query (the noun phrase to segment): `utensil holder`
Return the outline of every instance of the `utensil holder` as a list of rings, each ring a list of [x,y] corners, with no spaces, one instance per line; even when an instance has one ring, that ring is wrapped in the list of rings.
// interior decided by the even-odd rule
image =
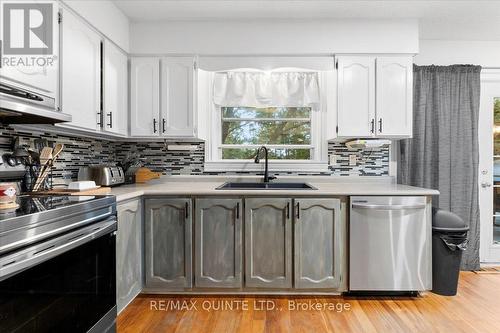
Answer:
[[[53,169],[54,161],[53,159],[49,159],[46,164],[27,164],[28,170],[25,179],[25,187],[27,192],[38,192],[45,191],[53,189]],[[46,175],[38,189],[34,190],[34,186],[38,181],[39,177],[43,176],[44,172]]]

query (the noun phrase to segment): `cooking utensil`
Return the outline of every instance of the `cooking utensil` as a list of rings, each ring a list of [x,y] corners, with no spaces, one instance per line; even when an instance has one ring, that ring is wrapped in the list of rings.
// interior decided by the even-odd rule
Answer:
[[[49,147],[44,147],[41,152],[40,155],[40,168],[39,175],[33,187],[33,191],[37,191],[41,185],[43,183],[46,172],[46,170],[53,156],[52,155],[53,149]]]
[[[53,164],[56,160],[57,158],[63,150],[64,146],[63,144],[57,143],[53,149],[51,149],[50,156],[50,157],[46,162],[43,167],[40,174],[39,179],[35,185],[34,191],[38,190],[43,183],[47,177],[50,171]],[[46,148],[43,149],[41,154],[42,156],[45,149]],[[42,161],[43,157],[41,157]]]

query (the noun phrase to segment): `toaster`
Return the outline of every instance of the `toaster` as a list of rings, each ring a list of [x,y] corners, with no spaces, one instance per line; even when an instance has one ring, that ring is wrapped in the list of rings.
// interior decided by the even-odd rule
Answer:
[[[105,186],[114,186],[122,184],[125,182],[125,176],[122,167],[117,166],[113,166],[95,165],[97,166],[92,166],[80,167],[78,175],[78,180],[81,181],[88,180],[95,181],[96,185]]]

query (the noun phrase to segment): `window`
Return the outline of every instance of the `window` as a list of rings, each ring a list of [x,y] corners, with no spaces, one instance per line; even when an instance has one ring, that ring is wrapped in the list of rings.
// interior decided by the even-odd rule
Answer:
[[[248,102],[265,100],[268,95],[258,95],[259,90],[264,84],[248,89],[248,82],[244,85],[234,85],[234,90],[230,90],[230,80],[224,81],[222,93],[214,93],[215,79],[217,72],[198,71],[198,90],[200,107],[199,118],[200,127],[207,131],[199,136],[206,139],[205,148],[205,171],[211,172],[228,171],[260,171],[263,167],[263,159],[260,165],[253,162],[258,148],[264,145],[269,149],[270,171],[324,172],[328,170],[327,152],[328,148],[327,138],[335,136],[325,125],[332,121],[332,113],[327,106],[334,107],[334,100],[326,92],[334,89],[334,76],[329,74],[318,74],[321,96],[320,103],[310,106],[311,102],[304,97],[304,106],[270,106],[277,103],[273,100],[269,105],[263,106]],[[219,99],[214,102],[214,95]]]
[[[311,107],[275,107],[261,108],[239,107],[221,107],[221,154],[222,160],[245,160],[255,158],[256,149],[263,145],[269,148],[269,159],[284,160],[310,160],[313,155],[311,143]]]

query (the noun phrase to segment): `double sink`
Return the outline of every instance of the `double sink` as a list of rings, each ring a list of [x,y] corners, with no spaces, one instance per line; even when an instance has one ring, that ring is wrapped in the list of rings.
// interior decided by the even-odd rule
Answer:
[[[280,182],[272,183],[240,182],[227,182],[216,188],[218,190],[318,190],[311,185],[307,183],[302,183]]]

